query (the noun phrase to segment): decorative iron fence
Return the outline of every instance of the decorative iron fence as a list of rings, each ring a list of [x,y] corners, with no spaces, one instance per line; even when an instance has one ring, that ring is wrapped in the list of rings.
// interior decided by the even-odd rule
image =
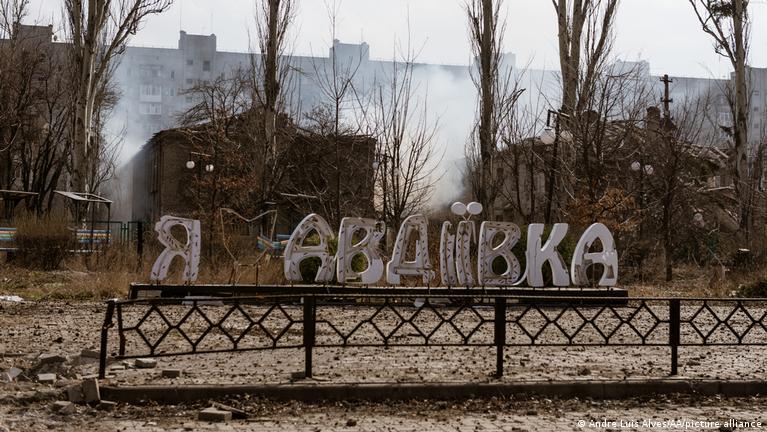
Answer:
[[[118,344],[115,359],[185,355],[239,351],[302,348],[305,352],[305,376],[312,377],[313,349],[332,347],[376,347],[457,346],[496,347],[496,376],[502,376],[504,371],[504,348],[515,346],[644,346],[669,347],[671,351],[671,375],[678,374],[678,347],[708,345],[767,345],[767,299],[598,298],[579,296],[522,296],[499,289],[478,290],[377,288],[373,291],[363,288],[336,289],[334,293],[303,292],[294,287],[265,287],[266,292],[246,297],[208,297],[109,300],[101,337],[100,377],[105,377],[110,332],[116,332]]]

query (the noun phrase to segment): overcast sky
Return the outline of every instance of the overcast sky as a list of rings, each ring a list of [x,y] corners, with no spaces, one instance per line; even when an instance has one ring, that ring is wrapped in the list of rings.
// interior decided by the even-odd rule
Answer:
[[[396,38],[407,39],[409,18],[412,43],[423,47],[419,60],[426,62],[468,64],[470,55],[462,0],[345,0],[341,4],[336,37],[345,42],[367,41],[370,45],[371,57],[390,58]],[[727,61],[714,54],[710,40],[701,30],[687,0],[622,0],[617,19],[616,57],[629,60],[643,59],[649,61],[654,74],[668,73],[673,76],[722,77],[730,72]],[[137,45],[176,46],[180,29],[193,33],[217,35],[219,49],[245,51],[250,47],[248,30],[253,28],[253,0],[176,0],[171,10],[162,15],[150,18],[131,43]],[[508,26],[504,40],[505,51],[516,53],[518,65],[530,63],[533,68],[557,69],[556,17],[550,0],[506,0]],[[325,0],[298,0],[297,29],[293,38],[296,54],[324,55],[331,40]],[[750,64],[763,68],[767,63],[767,0],[752,0],[751,13],[753,21]],[[31,19],[57,23],[61,14],[61,0],[32,0]]]

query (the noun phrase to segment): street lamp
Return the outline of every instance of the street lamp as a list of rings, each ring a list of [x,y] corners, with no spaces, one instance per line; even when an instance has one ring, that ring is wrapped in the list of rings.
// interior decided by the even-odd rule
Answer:
[[[186,168],[190,170],[197,168],[196,176],[197,178],[197,197],[198,205],[200,205],[200,199],[201,191],[200,178],[203,170],[208,173],[212,173],[214,169],[214,165],[212,163],[208,163],[204,165],[202,164],[203,159],[211,159],[212,155],[205,153],[196,152],[190,151],[189,156],[189,160],[185,164]]]
[[[551,219],[552,207],[554,199],[556,174],[558,170],[558,164],[559,154],[558,150],[560,138],[568,141],[572,140],[572,134],[568,131],[561,131],[561,122],[562,118],[570,118],[570,116],[560,111],[548,110],[546,123],[546,127],[540,138],[541,142],[545,145],[553,145],[552,160],[549,176],[549,182],[548,195],[545,214],[545,223],[551,223]],[[552,121],[552,117],[556,117],[556,122],[553,131],[551,125]]]

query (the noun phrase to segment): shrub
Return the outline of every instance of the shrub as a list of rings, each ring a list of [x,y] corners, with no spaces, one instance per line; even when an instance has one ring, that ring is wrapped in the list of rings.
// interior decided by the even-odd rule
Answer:
[[[38,217],[32,216],[17,219],[15,223],[16,227],[15,242],[17,249],[15,261],[21,266],[32,269],[43,270],[54,270],[58,269],[68,252],[74,245],[74,236],[67,226],[66,220],[62,217],[52,216]]]
[[[749,298],[763,298],[767,297],[767,279],[763,278],[759,279],[750,283],[741,285],[738,287],[737,294],[738,297]]]

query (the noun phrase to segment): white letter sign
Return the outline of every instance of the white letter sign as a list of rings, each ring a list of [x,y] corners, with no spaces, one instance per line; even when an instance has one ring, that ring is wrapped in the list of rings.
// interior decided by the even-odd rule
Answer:
[[[302,220],[293,232],[286,246],[284,254],[284,277],[290,281],[303,281],[300,269],[300,264],[305,258],[317,257],[322,261],[315,277],[315,283],[332,282],[335,257],[328,252],[328,243],[333,234],[331,229],[325,219],[316,214],[310,214]],[[317,246],[302,245],[311,232],[316,232],[319,237]]]
[[[615,247],[615,243],[612,235],[607,227],[600,223],[594,223],[583,234],[578,242],[574,252],[571,264],[571,270],[572,284],[582,286],[588,284],[588,278],[586,272],[589,267],[594,264],[602,264],[604,269],[598,285],[603,286],[614,286],[617,284],[618,272],[618,255]],[[603,250],[600,252],[589,253],[590,248],[596,240],[600,240]]]
[[[544,287],[543,273],[542,268],[545,263],[549,262],[552,272],[552,280],[554,285],[562,287],[569,285],[570,279],[567,269],[566,263],[556,248],[564,238],[567,233],[568,228],[568,224],[560,223],[554,225],[547,242],[542,246],[542,241],[541,237],[544,231],[544,224],[530,224],[528,227],[527,248],[527,280],[529,285],[533,287]]]
[[[336,273],[338,282],[342,283],[359,278],[360,283],[371,284],[379,281],[383,273],[383,263],[378,252],[378,246],[383,234],[383,230],[375,219],[354,218],[346,217],[341,220],[338,241],[338,250],[336,260]],[[352,258],[358,254],[363,254],[367,260],[368,266],[364,272],[357,272],[352,269]],[[360,230],[365,230],[365,237],[356,243],[353,242],[354,233]]]
[[[177,256],[181,257],[185,263],[182,279],[185,282],[193,282],[197,279],[200,256],[200,221],[165,215],[155,225],[155,230],[158,234],[158,240],[165,248],[157,258],[152,268],[150,279],[154,281],[162,281],[166,278],[172,260]],[[182,226],[186,232],[186,243],[182,245],[171,233],[171,229],[175,226]]]
[[[444,221],[442,226],[440,240],[440,247],[439,251],[440,255],[440,273],[442,284],[448,287],[455,286],[457,282],[455,262],[454,260],[456,236],[449,232],[453,225],[448,221]]]
[[[386,278],[388,283],[394,285],[400,284],[400,276],[422,276],[424,283],[428,283],[434,278],[435,273],[432,269],[428,253],[428,245],[427,220],[425,216],[419,214],[410,216],[402,223],[396,239],[392,256],[391,261],[387,263],[387,271]],[[416,230],[419,237],[416,241],[415,250],[415,259],[412,261],[405,261],[405,248],[411,235]]]
[[[481,223],[478,250],[478,280],[480,286],[509,286],[517,283],[520,275],[520,264],[512,249],[520,238],[521,233],[517,224],[501,222],[486,222]],[[493,260],[501,256],[506,261],[506,271],[498,276],[492,269]],[[492,246],[496,234],[501,234],[505,237],[497,247]]]

